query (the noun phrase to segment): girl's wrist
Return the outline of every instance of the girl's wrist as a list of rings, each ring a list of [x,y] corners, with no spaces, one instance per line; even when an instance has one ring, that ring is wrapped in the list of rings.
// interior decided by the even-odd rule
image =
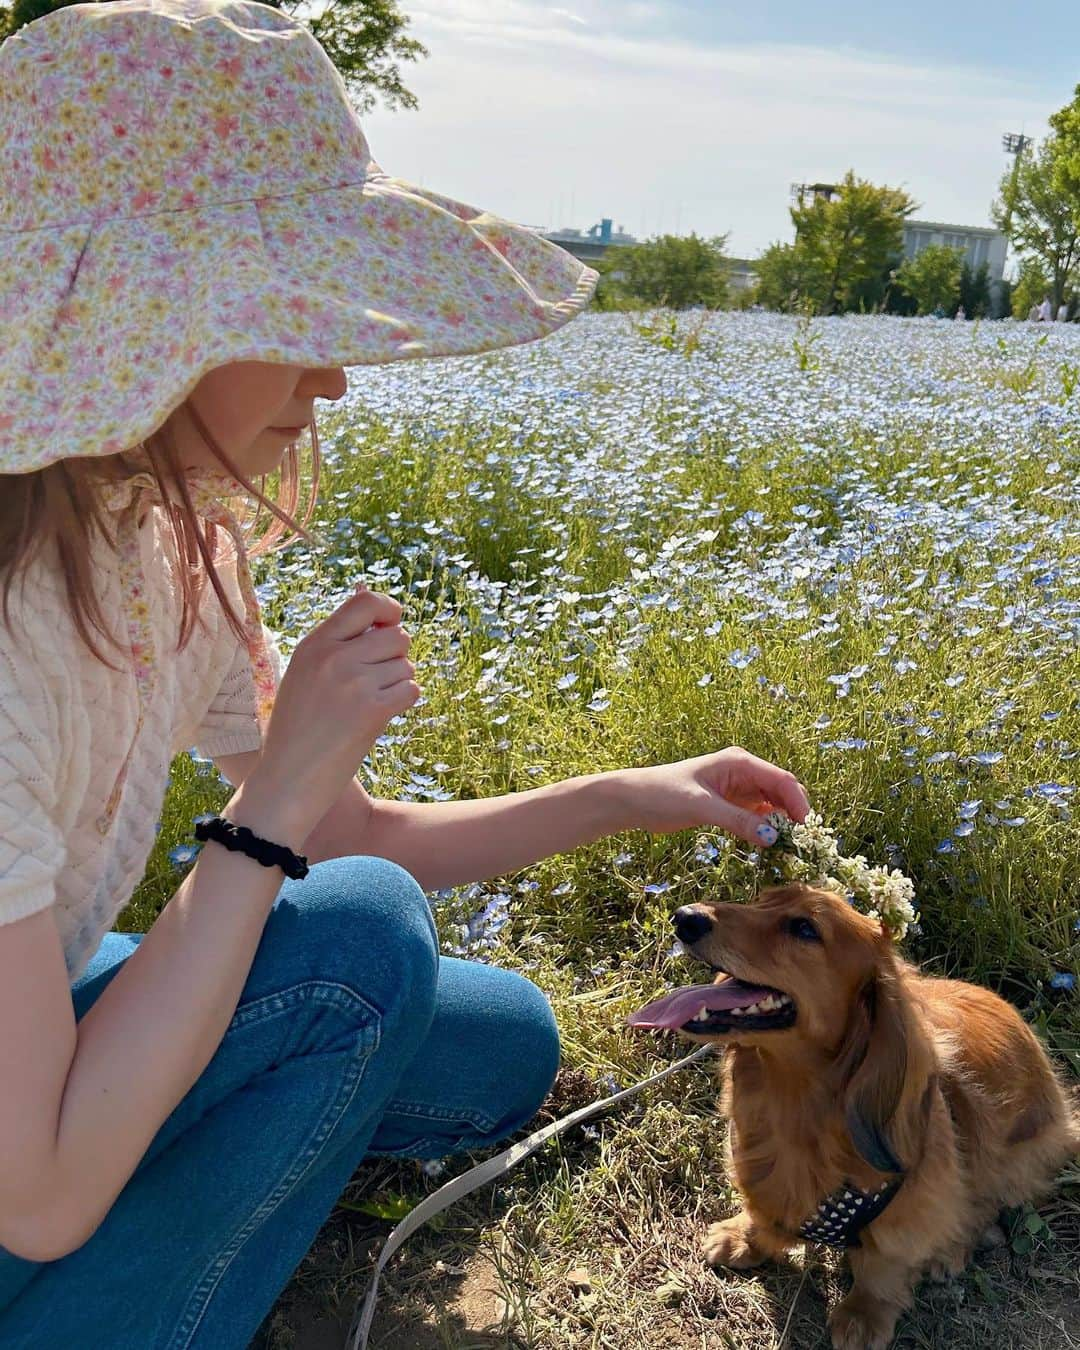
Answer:
[[[311,812],[297,801],[297,794],[286,792],[278,785],[260,780],[256,769],[245,781],[229,801],[222,814],[235,824],[247,826],[258,836],[291,849],[301,854],[306,840],[317,821],[311,819]]]

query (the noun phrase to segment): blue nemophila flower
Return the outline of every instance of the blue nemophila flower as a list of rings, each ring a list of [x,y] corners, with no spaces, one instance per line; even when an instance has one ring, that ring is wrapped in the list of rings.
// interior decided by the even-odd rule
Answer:
[[[761,654],[759,646],[754,646],[747,650],[736,649],[728,655],[728,663],[736,669],[744,669]]]
[[[658,883],[650,883],[644,886],[644,893],[653,895],[663,893],[670,889],[671,883],[667,882],[660,882]]]
[[[632,855],[628,852],[621,852],[613,858],[613,865],[618,866],[622,866],[632,861]]]
[[[947,838],[938,844],[935,851],[940,854],[947,854],[955,852],[956,848],[953,839]]]
[[[974,819],[977,815],[982,805],[981,798],[961,802],[958,812],[960,819],[964,821],[969,821]]]
[[[997,763],[1005,757],[1002,751],[983,751],[970,756],[973,761],[983,765],[992,765]]]
[[[1063,972],[1059,971],[1054,973],[1051,977],[1050,982],[1051,987],[1058,990],[1064,990],[1071,991],[1075,989],[1077,983],[1076,976],[1070,972]]]
[[[168,852],[169,861],[176,867],[184,866],[192,862],[198,855],[201,849],[201,844],[179,844]]]

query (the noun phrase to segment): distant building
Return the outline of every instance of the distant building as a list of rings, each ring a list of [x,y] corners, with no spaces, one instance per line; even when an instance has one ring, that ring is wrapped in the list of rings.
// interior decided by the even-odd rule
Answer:
[[[1007,242],[1005,235],[990,227],[965,226],[907,219],[903,228],[903,248],[905,258],[914,258],[930,245],[941,245],[963,250],[965,258],[974,271],[987,262],[990,282],[1000,282],[1004,276]]]
[[[632,244],[639,242],[633,235],[626,233],[621,225],[618,230],[613,230],[611,218],[605,218],[585,231],[574,228],[564,228],[554,231],[540,231],[543,237],[557,244],[583,262],[592,262],[602,257],[609,247]]]
[[[734,293],[749,291],[757,284],[757,263],[753,260],[729,257],[725,259],[727,266],[727,275],[731,289]]]

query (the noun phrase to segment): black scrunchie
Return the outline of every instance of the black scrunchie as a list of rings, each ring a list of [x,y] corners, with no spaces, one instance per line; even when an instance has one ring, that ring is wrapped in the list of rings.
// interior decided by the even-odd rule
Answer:
[[[235,824],[224,817],[217,816],[195,823],[195,837],[201,841],[212,840],[220,843],[230,851],[239,851],[251,857],[264,866],[279,866],[287,876],[294,879],[303,879],[310,871],[306,857],[297,854],[290,849],[258,837],[248,827]]]

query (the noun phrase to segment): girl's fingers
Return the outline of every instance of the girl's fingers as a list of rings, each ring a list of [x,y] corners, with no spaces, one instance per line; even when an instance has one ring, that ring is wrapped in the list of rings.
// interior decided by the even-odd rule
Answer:
[[[374,668],[375,675],[380,692],[387,690],[400,683],[412,681],[415,671],[413,664],[405,658],[400,657],[395,659],[378,663]]]
[[[810,810],[810,802],[803,786],[793,774],[770,763],[750,756],[751,783],[747,787],[759,793],[766,803],[781,808],[791,819],[802,822]]]
[[[392,597],[365,590],[359,590],[318,626],[318,631],[326,637],[339,640],[350,640],[373,626],[393,626],[399,623],[403,613],[401,605]]]
[[[410,636],[399,625],[374,627],[354,640],[356,646],[350,646],[349,663],[354,659],[368,665],[407,655],[411,642]]]

